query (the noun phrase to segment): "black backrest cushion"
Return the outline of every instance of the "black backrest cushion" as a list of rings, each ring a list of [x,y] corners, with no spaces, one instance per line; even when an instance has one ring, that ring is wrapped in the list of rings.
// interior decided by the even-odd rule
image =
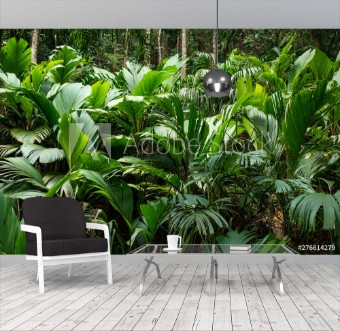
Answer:
[[[84,238],[86,225],[84,213],[80,204],[78,201],[70,198],[51,198],[35,197],[24,200],[22,207],[25,224],[39,226],[42,230],[42,239],[45,240],[61,239]],[[25,232],[27,241],[35,241],[37,235]]]

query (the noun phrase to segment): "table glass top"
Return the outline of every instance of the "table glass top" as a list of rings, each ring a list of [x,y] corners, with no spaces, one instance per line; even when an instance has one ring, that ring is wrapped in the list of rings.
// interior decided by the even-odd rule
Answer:
[[[138,248],[129,254],[200,254],[205,253],[210,254],[221,254],[225,253],[230,254],[292,254],[299,254],[288,246],[284,244],[261,244],[241,245],[233,244],[235,245],[219,244],[204,244],[184,245],[183,244],[179,250],[167,250],[168,246],[165,244],[148,244]]]

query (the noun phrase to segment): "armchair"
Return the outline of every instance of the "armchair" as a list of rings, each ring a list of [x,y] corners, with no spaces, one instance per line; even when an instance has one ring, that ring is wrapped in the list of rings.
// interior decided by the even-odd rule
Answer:
[[[38,264],[38,270],[37,277],[39,281],[39,292],[44,294],[44,266],[49,265],[69,264],[68,276],[71,277],[73,273],[73,264],[77,263],[99,261],[103,260],[106,261],[107,275],[108,284],[112,284],[112,272],[110,248],[109,231],[107,225],[92,223],[86,223],[83,211],[78,201],[70,198],[50,198],[37,197],[24,200],[22,208],[24,220],[26,224],[21,224],[21,230],[26,233],[26,260],[36,260]],[[104,238],[85,238],[85,232],[86,228],[100,230],[104,231]]]

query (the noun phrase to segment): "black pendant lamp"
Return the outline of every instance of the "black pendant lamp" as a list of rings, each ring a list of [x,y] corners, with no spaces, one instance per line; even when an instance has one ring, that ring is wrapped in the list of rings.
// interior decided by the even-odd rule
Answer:
[[[230,91],[232,84],[231,77],[225,72],[217,67],[218,65],[218,7],[218,0],[216,0],[217,15],[216,16],[216,52],[215,56],[216,62],[216,68],[208,72],[205,76],[203,80],[203,87],[207,95],[213,97],[219,98],[229,96]]]

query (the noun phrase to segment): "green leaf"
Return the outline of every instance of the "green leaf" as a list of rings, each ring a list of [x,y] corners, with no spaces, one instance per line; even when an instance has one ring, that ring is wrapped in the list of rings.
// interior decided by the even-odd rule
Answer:
[[[124,181],[119,178],[115,177],[112,178],[110,183],[105,180],[102,175],[97,172],[86,170],[80,170],[80,173],[84,175],[86,178],[94,183],[94,187],[97,188],[97,193],[102,195],[106,197],[112,206],[123,216],[126,221],[131,231],[132,229],[130,223],[132,219],[133,203],[133,197],[131,189]]]
[[[72,119],[71,121],[76,123],[79,128],[89,139],[88,143],[84,152],[94,152],[97,148],[99,144],[100,136],[99,128],[98,127],[88,112],[84,110],[83,109],[80,113],[76,111],[71,114]]]
[[[29,81],[30,85],[25,85],[24,87],[33,89],[33,90],[37,92],[41,91],[41,88],[47,77],[49,72],[52,68],[55,68],[63,62],[62,60],[54,60],[56,61],[51,61],[46,64],[44,63],[37,65],[33,68],[31,73],[31,77],[28,76]]]
[[[163,107],[165,111],[169,113],[172,117],[176,119],[177,126],[180,131],[184,136],[184,111],[182,103],[180,98],[179,97],[175,95],[168,98],[156,98],[157,102],[159,103],[161,107]]]
[[[128,174],[129,173],[138,175],[149,174],[157,177],[162,179],[170,184],[179,191],[183,190],[182,184],[178,175],[166,172],[150,165],[146,162],[138,158],[126,156],[127,157],[120,158],[118,161],[124,164],[124,163],[129,164],[123,167],[124,173]]]
[[[14,210],[13,206],[8,198],[0,190],[0,253],[11,254],[15,254],[15,244],[18,232],[19,232],[19,221]]]
[[[60,123],[60,127],[59,142],[62,147],[69,165],[69,168],[72,169],[80,162],[80,158],[79,158],[81,154],[84,150],[89,140],[88,136],[83,133],[78,126],[73,120],[69,119],[65,112],[61,118]]]
[[[193,241],[196,234],[197,234],[205,241],[212,239],[206,236],[213,236],[216,228],[221,229],[224,227],[229,228],[227,221],[219,213],[213,206],[209,206],[207,200],[197,195],[186,194],[184,195],[178,195],[174,196],[173,203],[174,205],[166,215],[165,220],[170,224],[170,232],[180,234],[183,238],[183,242]]]
[[[54,107],[59,111],[60,117],[63,113],[67,114],[73,110],[79,109],[84,104],[86,99],[91,95],[91,86],[84,86],[80,83],[71,83],[73,84],[68,84],[63,87],[58,93],[54,99],[53,102]]]
[[[19,77],[22,73],[28,69],[31,64],[31,48],[29,48],[27,42],[21,38],[17,41],[15,36],[7,41],[5,45],[1,48],[0,55],[0,62],[2,69],[6,72],[13,73]]]
[[[147,72],[136,86],[132,92],[132,96],[150,96],[154,94],[164,81],[165,81],[172,76],[173,76],[173,73],[169,72],[157,71],[151,71]]]
[[[168,206],[166,198],[161,198],[157,203],[141,204],[140,206],[141,212],[147,225],[151,232],[151,238],[153,238],[163,218],[164,213],[167,209]]]
[[[113,159],[106,157],[100,153],[98,152],[93,152],[95,153],[91,153],[81,154],[80,157],[82,161],[82,167],[83,169],[95,171],[99,172],[103,174],[114,169],[121,168],[121,164],[117,161]]]
[[[100,80],[104,80],[113,81],[115,78],[115,74],[105,69],[94,66],[92,67],[93,71],[93,77]]]
[[[128,136],[124,135],[115,135],[113,136],[109,136],[104,138],[105,146],[110,146],[111,150],[111,157],[115,159],[118,159],[122,157],[125,152],[127,148],[134,145],[134,141],[133,137]]]
[[[11,136],[20,142],[25,143],[33,144],[36,141],[40,143],[41,142],[50,136],[50,132],[51,133],[49,128],[45,126],[41,126],[33,130],[27,130],[19,128],[14,128],[10,130]]]
[[[229,105],[223,109],[221,122],[218,126],[216,133],[212,141],[212,143],[210,149],[211,153],[217,153],[220,151],[221,145],[223,141],[227,127],[233,115],[251,98],[252,94],[250,93],[251,94],[246,94],[241,96],[238,100],[237,102],[232,105]]]
[[[290,66],[291,61],[293,57],[293,54],[289,54],[289,52],[294,41],[296,37],[295,33],[292,38],[289,41],[282,49],[281,53],[277,59],[273,61],[273,63],[271,69],[277,76],[282,77],[284,74],[287,67]]]
[[[332,80],[337,82],[338,85],[340,85],[340,69],[338,69],[334,74]]]
[[[143,116],[146,110],[148,104],[143,97],[139,96],[126,96],[128,97],[121,98],[111,101],[108,105],[109,108],[117,108],[111,113],[117,122],[126,130],[130,133],[137,133],[142,131]]]
[[[300,73],[305,69],[313,58],[315,54],[315,50],[308,50],[300,56],[294,63],[293,67],[290,71],[288,79],[288,91],[292,91],[294,83],[296,82],[298,78]]]
[[[251,108],[248,113],[248,116],[253,125],[256,135],[255,139],[256,145],[256,149],[260,149],[265,148],[267,152],[272,153],[277,147],[277,139],[279,130],[279,126],[278,122],[275,117],[269,114],[265,114],[265,113],[255,108]]]
[[[248,243],[255,238],[256,238],[256,234],[250,231],[246,230],[244,230],[240,232],[237,230],[229,230],[226,236],[221,236],[215,239],[220,244],[229,244],[227,245],[236,244],[246,244]]]
[[[285,181],[281,180],[275,180],[275,187],[276,193],[285,193],[287,194],[291,192],[292,190],[291,188]]]
[[[303,227],[305,231],[315,231],[316,227],[316,217],[321,207],[323,208],[323,218],[319,212],[319,216],[322,220],[324,229],[331,230],[335,231],[336,235],[340,235],[340,200],[337,196],[337,194],[333,195],[324,193],[310,193],[301,195],[296,198],[291,202],[290,211],[291,217],[298,220],[298,221]]]
[[[62,178],[57,177],[57,179],[60,179],[51,187],[49,188],[48,192],[46,192],[44,196],[47,197],[51,197],[55,196],[58,190],[65,184],[70,181],[81,178],[82,176],[79,171],[80,170],[75,170],[77,171],[67,173],[66,175],[62,176],[60,177]]]
[[[311,68],[313,72],[316,77],[316,80],[327,80],[331,78],[330,75],[332,72],[333,66],[334,66],[332,62],[328,57],[327,55],[317,48],[315,50],[315,54],[312,61],[309,63],[309,67]]]
[[[32,164],[33,164],[38,160],[40,161],[39,162],[43,164],[52,163],[61,160],[65,158],[65,155],[63,151],[57,148],[46,148],[42,146],[34,144],[23,144],[20,148],[21,151],[24,157]]]
[[[147,229],[137,227],[136,229],[135,227],[133,234],[132,234],[128,243],[130,247],[130,249],[133,245],[136,239],[139,234],[144,232],[145,234],[146,230]]]
[[[57,83],[63,84],[69,82],[75,73],[76,68],[81,64],[80,57],[74,49],[66,45],[61,47],[59,51],[49,59],[54,61],[59,60],[63,61],[63,62],[49,71],[51,75],[53,80]]]
[[[50,126],[50,128],[54,128],[54,126],[58,124],[59,117],[60,117],[58,112],[51,101],[42,94],[38,92],[36,92],[26,88],[18,87],[12,85],[11,87],[27,97],[38,109],[45,117],[47,120]]]
[[[297,167],[299,159],[303,156],[303,146],[306,139],[306,135],[309,127],[313,126],[313,118],[316,113],[324,104],[327,81],[320,81],[315,90],[303,90],[295,94],[292,98],[290,103],[287,107],[286,116],[285,120],[282,124],[283,138],[287,149],[289,170],[290,177],[292,178]]]
[[[150,69],[146,67],[142,67],[141,65],[133,63],[128,61],[126,64],[126,68],[122,68],[122,74],[126,84],[129,92],[132,92],[141,80],[143,77]]]
[[[4,178],[13,179],[22,181],[30,183],[37,187],[45,188],[45,186],[41,173],[34,167],[24,158],[20,157],[14,157],[12,158],[6,158],[0,162],[0,170]]]
[[[25,254],[26,250],[26,237],[24,232],[20,231],[16,239],[15,244],[15,254]]]
[[[109,90],[110,90],[110,83],[106,81],[102,82],[103,81],[99,81],[97,82],[91,86],[92,90],[92,92],[89,98],[89,103],[92,108],[104,108],[105,100]]]
[[[14,73],[7,73],[1,72],[1,67],[0,70],[0,77],[5,83],[9,85],[16,86],[20,87],[21,86],[21,82],[20,81]],[[3,91],[1,93],[9,92],[13,92],[10,90],[0,89]]]

